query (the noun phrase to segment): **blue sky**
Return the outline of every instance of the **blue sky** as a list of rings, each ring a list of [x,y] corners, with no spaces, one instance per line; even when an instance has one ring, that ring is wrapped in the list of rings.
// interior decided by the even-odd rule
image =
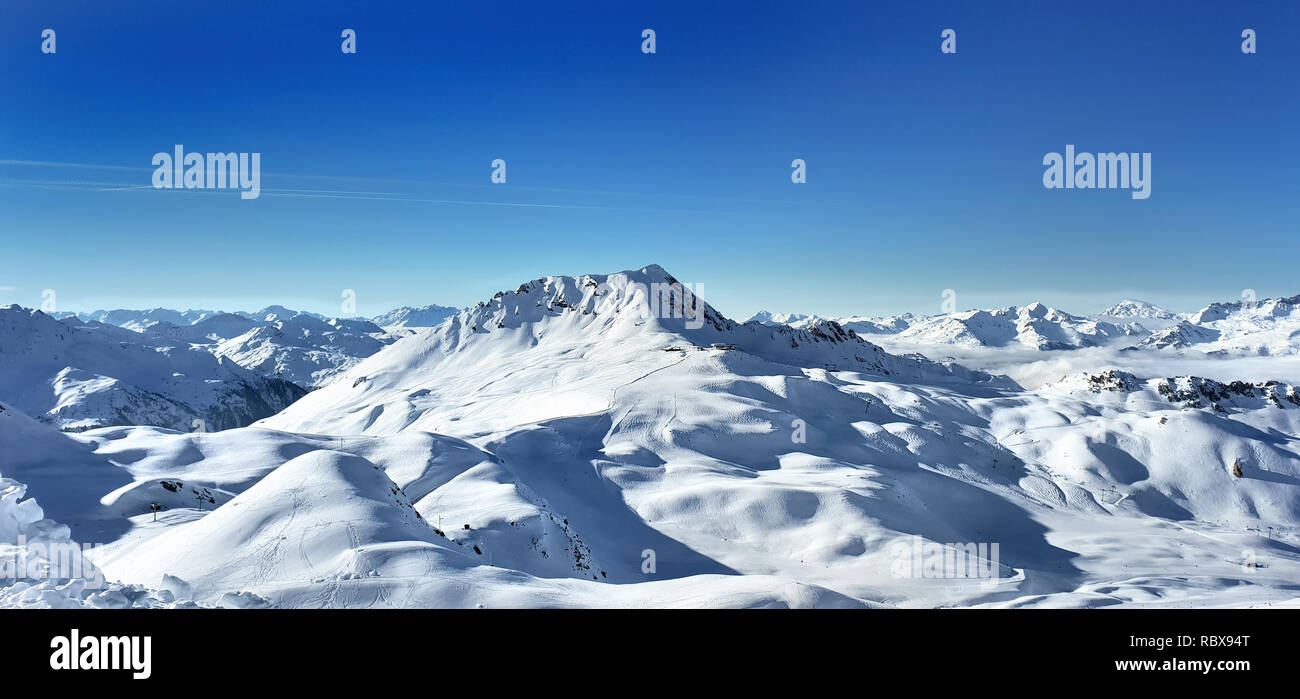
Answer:
[[[732,317],[759,310],[852,314],[939,311],[942,289],[955,289],[960,309],[1040,301],[1078,312],[1094,312],[1127,295],[1185,310],[1252,289],[1261,297],[1300,293],[1293,267],[1300,251],[1300,131],[1300,4],[1292,2],[977,2],[473,2],[81,2],[10,0],[0,10],[0,302],[39,306],[43,289],[55,289],[61,310],[155,306],[249,309],[274,303],[337,314],[343,288],[356,291],[358,313],[372,315],[399,304],[469,305],[539,275],[610,272],[659,262]],[[261,152],[262,197],[247,202],[234,192],[153,190],[151,158],[177,144],[191,151]],[[1152,196],[1141,202],[1122,190],[1046,190],[1042,157],[1070,143],[1080,151],[1152,152]],[[957,54],[939,53],[944,28],[957,30]],[[340,52],[342,29],[357,30],[357,54]],[[640,53],[642,29],[657,31],[657,54]],[[807,161],[808,183],[790,183],[793,158]],[[494,158],[507,161],[507,184],[489,182]],[[1258,33],[1258,54],[1241,53],[1241,31]],[[57,54],[39,51],[44,28],[57,31]]]

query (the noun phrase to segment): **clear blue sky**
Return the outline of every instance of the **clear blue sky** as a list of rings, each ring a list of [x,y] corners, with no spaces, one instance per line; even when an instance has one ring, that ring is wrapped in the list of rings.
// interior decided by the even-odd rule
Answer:
[[[539,275],[610,272],[659,262],[732,317],[758,310],[834,313],[939,312],[941,289],[956,289],[959,308],[1043,301],[1076,312],[1095,311],[1126,294],[1184,309],[1254,288],[1259,296],[1300,293],[1293,263],[1300,258],[1300,2],[870,2],[854,0],[586,2],[119,2],[6,0],[0,10],[0,302],[39,306],[43,288],[56,289],[61,310],[152,306],[250,308],[276,303],[337,314],[341,289],[355,289],[359,313],[371,315],[398,304],[468,305]],[[262,197],[246,202],[235,193],[152,190],[152,156],[176,143],[195,151],[261,152]],[[1082,151],[1152,152],[1153,196],[1137,202],[1124,191],[1044,190],[1042,157],[1071,143]],[[940,31],[958,31],[958,54],[940,54]],[[492,159],[508,161],[508,183],[489,183]],[[790,183],[791,159],[808,162],[808,183]],[[1241,53],[1241,30],[1258,31],[1258,54]],[[42,29],[57,31],[57,54],[40,53]],[[358,32],[357,54],[340,52],[344,27]],[[642,55],[640,33],[657,30],[657,54]]]

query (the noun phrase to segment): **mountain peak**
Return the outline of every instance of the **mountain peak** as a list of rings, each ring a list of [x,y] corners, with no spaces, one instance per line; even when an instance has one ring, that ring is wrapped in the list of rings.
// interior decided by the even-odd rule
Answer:
[[[1102,312],[1102,316],[1117,318],[1133,319],[1140,318],[1171,319],[1175,318],[1175,314],[1148,302],[1134,299],[1125,299]]]
[[[1039,302],[1034,302],[1022,307],[1022,311],[1031,317],[1040,318],[1045,317],[1050,312],[1054,310]]]

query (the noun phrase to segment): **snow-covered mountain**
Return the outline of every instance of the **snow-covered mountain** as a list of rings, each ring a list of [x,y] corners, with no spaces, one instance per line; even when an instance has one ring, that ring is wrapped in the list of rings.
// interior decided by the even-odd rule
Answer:
[[[924,345],[953,345],[971,347],[1005,347],[1014,345],[1041,350],[1056,350],[1105,345],[1119,338],[1145,336],[1147,331],[1138,324],[1119,324],[1073,315],[1036,303],[1021,307],[1008,307],[989,311],[979,310],[930,317],[916,321],[893,338],[898,341]]]
[[[68,431],[111,425],[159,425],[183,430],[194,429],[196,419],[207,429],[223,429],[240,426],[278,412],[306,392],[291,382],[259,376],[232,361],[186,343],[161,341],[142,333],[94,321],[82,321],[74,317],[58,321],[41,312],[14,306],[0,307],[0,396],[42,421]]]
[[[873,317],[851,316],[837,319],[838,323],[845,328],[853,330],[859,334],[882,335],[893,335],[904,331],[917,321],[917,317],[910,312],[895,316],[879,316]]]
[[[269,322],[303,316],[322,321],[330,320],[327,316],[309,312],[292,310],[280,305],[271,305],[260,310],[250,312],[238,311],[234,314],[254,321]]]
[[[418,308],[402,307],[371,320],[356,318],[331,318],[318,314],[272,305],[254,312],[178,311],[167,309],[96,311],[92,313],[54,313],[59,318],[70,317],[113,325],[141,332],[156,342],[186,342],[233,361],[263,376],[287,380],[307,388],[317,388],[398,338],[413,334],[421,328],[437,325],[458,310],[435,305]]]
[[[1252,302],[1244,301],[1211,304],[1194,313],[1178,314],[1141,300],[1126,299],[1093,316],[1074,315],[1039,304],[920,317],[909,314],[880,317],[861,316],[833,318],[838,325],[861,335],[874,335],[894,349],[940,355],[952,353],[948,348],[1000,348],[1015,347],[1042,350],[1067,350],[1118,344],[1133,350],[1191,351],[1219,356],[1300,355],[1300,296]],[[771,326],[784,325],[796,328],[833,319],[801,314],[774,315],[764,311],[752,316],[749,321]]]
[[[1131,320],[1151,319],[1168,320],[1175,320],[1179,318],[1178,314],[1171,312],[1147,302],[1138,300],[1126,299],[1104,310],[1100,315],[1107,318]]]
[[[20,466],[0,460],[0,476],[12,477],[59,514],[74,538],[112,542],[94,560],[109,578],[144,588],[183,584],[197,604],[221,604],[251,595],[277,606],[407,607],[630,606],[1231,606],[1297,603],[1293,582],[1300,577],[1300,402],[1293,383],[1115,371],[1070,371],[1032,391],[1000,376],[886,351],[835,320],[807,319],[802,327],[734,322],[697,298],[658,266],[614,274],[540,278],[458,313],[439,326],[395,341],[281,412],[249,427],[190,435],[156,427],[108,427],[60,437],[61,447],[31,440]],[[998,350],[1043,345],[1018,339],[1101,336],[1090,320],[1028,306]],[[927,573],[914,557],[925,547],[969,547],[979,574]],[[169,508],[155,525],[146,506],[161,499]],[[70,490],[58,484],[84,470],[89,478]]]
[[[317,387],[394,341],[394,337],[369,321],[337,319],[323,320],[308,314],[297,314],[290,317],[265,321],[236,336],[218,342],[212,350],[216,356],[228,358],[260,375],[286,379],[306,387]]]
[[[760,310],[747,318],[741,322],[748,323],[752,322],[767,325],[789,325],[793,327],[804,321],[810,320],[816,317],[811,315],[794,313],[774,314],[764,310]]]
[[[1176,324],[1153,333],[1138,343],[1137,347],[1155,349],[1186,348],[1197,344],[1211,342],[1218,339],[1221,333],[1217,330],[1185,321],[1178,321]]]
[[[192,324],[179,325],[164,321],[147,326],[140,330],[147,336],[155,338],[184,341],[196,344],[208,344],[236,337],[260,326],[259,322],[240,315],[225,313],[216,313]]]
[[[49,314],[59,320],[69,317],[75,317],[83,321],[93,321],[136,330],[141,330],[156,323],[165,322],[177,325],[190,325],[216,314],[214,311],[200,310],[179,311],[163,308],[155,308],[140,310],[123,309],[109,310],[99,310],[91,312],[60,312]]]
[[[151,344],[185,343],[219,357],[226,357],[261,376],[287,380],[306,388],[319,386],[397,339],[401,334],[388,332],[368,320],[327,318],[318,314],[295,311],[276,305],[253,312],[230,313],[203,311],[174,312],[166,309],[96,313],[117,322],[111,323],[142,333]],[[83,317],[65,313],[65,317]]]
[[[917,319],[911,312],[896,316],[873,316],[823,317],[822,316],[798,314],[772,314],[766,311],[758,311],[743,322],[748,323],[753,322],[771,326],[786,325],[798,329],[820,322],[833,321],[846,330],[851,330],[860,335],[891,335],[906,329]]]
[[[1300,354],[1300,296],[1283,298],[1211,304],[1190,316],[1188,322],[1206,330],[1192,348],[1206,352],[1220,352],[1231,355],[1251,355],[1274,356]]]
[[[460,309],[436,305],[428,305],[421,307],[401,307],[370,319],[375,324],[384,328],[401,327],[432,327],[440,324],[449,317],[456,314]]]
[[[925,381],[968,381],[1000,384],[1006,380],[919,358],[894,356],[831,321],[817,322],[803,329],[731,321],[692,294],[658,266],[618,274],[540,278],[457,314],[431,331],[403,339],[381,354],[376,354],[267,424],[278,428],[333,433],[383,433],[412,427],[441,432],[444,411],[451,403],[476,413],[490,412],[511,420],[536,414],[539,418],[587,412],[608,404],[607,392],[638,376],[706,356],[721,357],[733,349],[769,361],[810,368],[853,371]],[[674,318],[652,312],[650,290],[657,284],[669,289]],[[524,390],[530,379],[558,387],[553,391]],[[509,375],[512,381],[502,386],[499,377]]]

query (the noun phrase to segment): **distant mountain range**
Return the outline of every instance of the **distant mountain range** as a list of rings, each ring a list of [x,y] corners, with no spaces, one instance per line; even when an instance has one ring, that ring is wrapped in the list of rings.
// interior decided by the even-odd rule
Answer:
[[[70,431],[113,425],[144,424],[183,430],[236,428],[272,414],[400,338],[428,324],[435,325],[456,311],[447,307],[399,308],[378,318],[389,330],[370,320],[333,318],[274,305],[256,311],[228,313],[208,310],[122,309],[48,314],[15,306],[0,307],[0,394],[37,419]]]
[[[375,324],[385,328],[395,327],[431,327],[439,325],[447,318],[457,313],[459,309],[436,305],[430,305],[421,307],[400,307],[371,319]]]
[[[57,320],[43,313],[14,306],[0,306],[0,395],[28,414],[67,431],[114,425],[157,425],[182,430],[228,429],[274,414],[307,393],[294,382],[261,375],[242,366],[234,360],[190,344],[162,341],[143,333],[95,321]]]
[[[1027,305],[926,316],[849,317],[829,318],[800,314],[774,315],[763,310],[750,317],[747,322],[796,327],[818,320],[831,320],[864,336],[878,336],[897,346],[909,345],[924,353],[926,347],[1020,347],[1047,351],[1109,346],[1156,350],[1189,351],[1223,355],[1291,355],[1300,353],[1300,296],[1252,302],[1244,301],[1211,304],[1194,313],[1175,313],[1143,301],[1125,300],[1094,316],[1075,315],[1036,303]]]
[[[272,305],[257,311],[224,312],[207,310],[178,311],[164,308],[136,310],[124,309],[51,313],[54,318],[106,324],[142,332],[156,342],[182,341],[224,357],[263,376],[288,380],[307,388],[315,388],[329,381],[332,377],[399,338],[421,328],[437,325],[457,309],[434,305],[418,308],[402,307],[371,319],[339,318]]]

